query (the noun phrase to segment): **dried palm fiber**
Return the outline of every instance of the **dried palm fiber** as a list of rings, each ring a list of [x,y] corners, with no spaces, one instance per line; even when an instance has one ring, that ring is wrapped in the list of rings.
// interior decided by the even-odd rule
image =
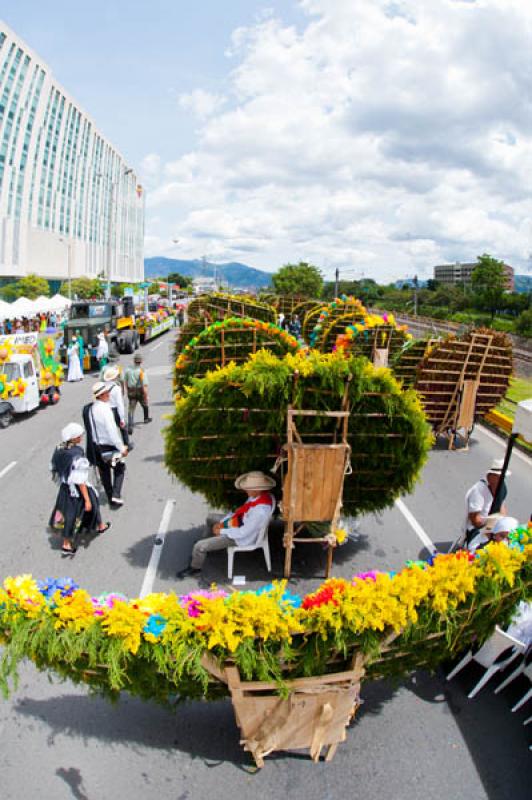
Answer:
[[[406,388],[411,388],[414,386],[417,376],[418,367],[425,357],[428,347],[436,342],[436,339],[412,339],[405,342],[402,348],[393,355],[389,362],[389,366],[393,371],[395,378]]]
[[[310,311],[315,310],[322,307],[322,303],[321,301],[305,299],[295,306],[292,313],[297,315],[302,323],[302,325],[306,316]]]
[[[338,347],[342,347],[344,351],[356,355],[362,355],[372,360],[375,349],[386,349],[390,360],[402,349],[406,342],[411,339],[411,335],[407,333],[406,326],[397,326],[392,315],[384,317],[369,313],[363,320],[351,322],[348,315],[333,320],[323,335],[320,348],[321,352],[330,352]]]
[[[414,387],[419,394],[428,420],[436,432],[444,429],[449,419],[454,413],[460,398],[458,389],[464,380],[478,380],[478,387],[476,397],[475,418],[480,418],[499,403],[506,393],[513,370],[512,344],[507,334],[483,328],[477,328],[458,337],[452,335],[430,346],[418,368]]]
[[[180,391],[194,377],[202,377],[206,372],[219,366],[223,367],[230,362],[239,363],[246,361],[249,355],[263,348],[280,356],[300,350],[301,346],[297,339],[274,324],[249,318],[232,317],[212,324],[189,340],[188,344],[182,350],[175,363],[174,384],[176,391]]]
[[[264,321],[271,322],[276,322],[276,312],[272,306],[259,302],[248,296],[233,295],[222,293],[213,293],[199,296],[190,303],[188,309],[188,319],[197,318],[202,319],[206,317],[210,323],[231,316],[250,317]]]
[[[403,392],[388,369],[376,369],[363,358],[346,358],[340,353],[323,355],[313,351],[307,356],[301,353],[280,358],[260,350],[243,365],[230,365],[191,382],[184,396],[176,400],[176,408],[166,434],[165,460],[169,470],[192,490],[202,493],[212,505],[226,507],[238,502],[239,494],[233,487],[235,476],[246,471],[271,469],[286,439],[286,414],[289,403],[295,408],[339,411],[346,388],[349,411],[349,442],[352,449],[353,474],[345,478],[344,505],[347,512],[375,511],[391,505],[397,496],[412,489],[426,458],[432,439],[416,394],[412,391]],[[299,418],[297,424],[301,434],[313,434],[304,441],[329,442],[331,438],[331,421],[323,418]]]
[[[330,303],[321,307],[318,311],[310,311],[305,318],[305,327],[303,331],[304,338],[307,340],[310,346],[320,349],[323,336],[326,329],[331,325],[332,321],[344,316],[354,322],[364,319],[368,313],[366,309],[359,300],[351,296],[342,295],[341,297],[337,298]]]

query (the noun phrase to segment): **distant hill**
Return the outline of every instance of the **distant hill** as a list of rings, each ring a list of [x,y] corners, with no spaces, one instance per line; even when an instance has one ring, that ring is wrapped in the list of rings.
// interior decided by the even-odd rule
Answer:
[[[254,268],[238,262],[220,263],[214,264],[210,262],[197,259],[193,260],[185,260],[162,257],[151,257],[144,260],[146,279],[165,276],[172,272],[177,272],[193,278],[204,277],[213,277],[216,269],[216,275],[228,283],[230,287],[236,287],[248,289],[264,288],[270,285],[271,279],[271,274]]]
[[[515,285],[515,291],[522,293],[532,292],[532,276],[528,275],[514,275]]]

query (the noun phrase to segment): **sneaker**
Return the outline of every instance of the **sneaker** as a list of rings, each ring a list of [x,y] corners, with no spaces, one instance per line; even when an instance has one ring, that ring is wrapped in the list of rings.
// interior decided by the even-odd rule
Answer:
[[[187,577],[198,576],[201,574],[201,569],[189,566],[184,569],[176,572],[176,577],[182,579]]]
[[[131,436],[133,433],[133,428],[131,427],[129,428],[128,429],[128,434]]]
[[[124,500],[122,498],[118,497],[112,497],[111,499],[111,503],[115,505],[121,506],[124,504]]]
[[[148,417],[144,419],[144,424],[150,423],[152,420],[152,418],[150,417]]]

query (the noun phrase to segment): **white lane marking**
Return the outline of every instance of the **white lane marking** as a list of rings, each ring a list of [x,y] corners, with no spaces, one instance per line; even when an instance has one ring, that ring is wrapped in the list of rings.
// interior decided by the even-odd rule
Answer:
[[[479,424],[477,424],[478,430],[489,438],[496,442],[498,444],[505,450],[507,446],[507,441],[504,439],[502,439],[492,432]],[[512,458],[517,457],[530,467],[532,467],[532,459],[525,454],[515,448],[512,452]]]
[[[166,535],[168,531],[170,520],[176,501],[168,499],[166,502],[157,534],[155,540],[140,592],[140,599],[151,593],[157,572],[158,565],[161,557]]]
[[[164,340],[161,342],[160,342],[154,346],[155,347],[150,348],[150,352],[154,352],[156,350],[165,343]]]
[[[4,477],[17,463],[17,461],[12,461],[5,467],[0,471],[0,478]]]
[[[395,499],[395,504],[412,528],[426,548],[433,554],[438,553],[437,549],[425,531],[401,499]]]

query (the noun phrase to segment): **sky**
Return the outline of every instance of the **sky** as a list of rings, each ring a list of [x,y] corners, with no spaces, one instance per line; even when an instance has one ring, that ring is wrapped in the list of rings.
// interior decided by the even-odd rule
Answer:
[[[242,262],[268,271],[302,260],[318,265],[329,279],[337,266],[343,279],[370,277],[382,282],[408,276],[431,277],[434,264],[473,260],[486,251],[525,274],[532,269],[532,4],[529,0],[221,0],[84,0],[74,3],[63,0],[0,0],[0,15],[49,65],[57,80],[65,86],[139,174],[146,189],[146,255]]]

